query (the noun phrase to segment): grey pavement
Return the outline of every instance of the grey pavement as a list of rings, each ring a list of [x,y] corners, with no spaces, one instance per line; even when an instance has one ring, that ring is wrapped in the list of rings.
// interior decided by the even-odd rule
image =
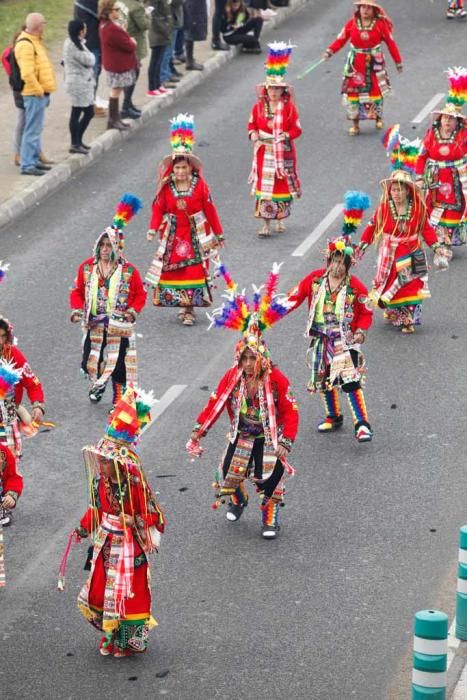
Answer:
[[[195,59],[204,64],[204,71],[186,71],[183,65],[176,68],[184,75],[177,88],[170,94],[162,98],[147,97],[147,68],[149,56],[143,61],[141,75],[134,92],[134,102],[144,111],[140,120],[127,120],[131,128],[125,133],[106,129],[107,117],[94,117],[86,131],[85,142],[93,147],[87,156],[69,154],[70,140],[68,128],[70,104],[64,88],[63,69],[60,64],[62,57],[62,43],[50,46],[49,52],[57,75],[57,91],[51,96],[51,105],[47,111],[42,141],[44,154],[56,163],[51,171],[39,178],[21,175],[13,161],[12,142],[16,115],[16,111],[5,74],[0,85],[0,96],[2,103],[0,114],[0,133],[5,134],[0,144],[0,227],[11,221],[57,189],[75,173],[84,168],[91,166],[102,153],[132,137],[135,132],[154,119],[161,109],[174,105],[184,96],[209,79],[212,73],[237,56],[240,51],[236,47],[226,51],[212,51],[209,40],[195,43]],[[277,16],[264,22],[262,34],[264,50],[263,56],[248,56],[250,62],[263,64],[267,37],[273,38],[272,34],[289,16],[308,3],[312,7],[324,4],[324,0],[291,0],[289,7],[277,9]],[[98,97],[106,99],[107,95],[105,71],[103,71],[99,83]]]
[[[193,463],[183,450],[195,417],[222,373],[233,362],[234,333],[210,331],[202,313],[193,329],[179,327],[174,311],[147,306],[138,322],[140,383],[161,397],[174,383],[188,387],[144,437],[142,459],[164,506],[168,521],[161,552],[152,564],[153,612],[159,623],[145,658],[102,659],[97,652],[98,634],[78,615],[74,600],[84,580],[85,545],[71,553],[66,592],[56,592],[57,569],[68,535],[86,506],[86,486],[80,448],[101,436],[111,397],[92,407],[79,374],[80,332],[68,322],[67,294],[78,263],[90,254],[95,238],[109,222],[121,192],[134,191],[147,205],[132,223],[126,240],[128,258],[145,272],[154,249],[145,239],[158,162],[168,149],[166,124],[174,109],[170,106],[138,132],[73,176],[56,192],[2,230],[2,258],[11,262],[11,274],[2,287],[2,311],[14,321],[20,344],[46,386],[50,419],[57,421],[57,429],[27,442],[23,466],[26,486],[14,526],[5,532],[7,588],[0,592],[2,655],[0,686],[13,698],[169,697],[179,700],[280,700],[377,700],[410,697],[410,668],[399,669],[411,646],[413,613],[444,600],[443,609],[452,616],[456,590],[445,590],[457,562],[458,527],[467,522],[465,452],[465,347],[467,332],[461,314],[466,285],[467,250],[459,251],[449,272],[430,276],[433,298],[424,305],[424,326],[412,337],[405,337],[376,318],[365,347],[369,370],[366,395],[375,437],[371,445],[356,444],[346,406],[344,429],[334,436],[316,434],[315,427],[322,414],[319,398],[306,395],[304,308],[289,317],[267,335],[274,360],[290,378],[301,408],[301,430],[290,459],[298,474],[290,486],[279,540],[265,543],[260,536],[260,515],[253,498],[240,523],[228,523],[224,510],[212,512],[210,483],[224,444],[228,421],[221,419],[205,441],[205,457]],[[379,133],[366,124],[359,139],[349,139],[339,94],[343,52],[295,85],[304,134],[297,147],[304,194],[295,207],[285,235],[259,241],[247,181],[252,157],[245,124],[263,74],[261,64],[241,55],[180,101],[176,108],[196,115],[198,149],[226,233],[225,261],[241,287],[264,281],[273,261],[285,260],[280,288],[286,290],[321,262],[326,233],[302,259],[290,255],[349,189],[365,189],[377,202],[379,180],[388,173]],[[464,61],[465,27],[446,23],[439,6],[420,0],[394,0],[390,7],[407,69],[400,77],[392,70],[396,96],[386,102],[386,124],[400,122],[403,134],[421,135],[427,123],[413,129],[410,121],[435,93],[445,91],[444,69]],[[280,34],[297,44],[292,61],[291,78],[317,58],[348,17],[349,3],[333,0],[319,7],[308,6],[286,21]],[[374,269],[374,252],[370,251],[356,273],[369,285]],[[221,289],[215,290],[215,305],[219,305]],[[338,233],[340,221],[328,233]]]

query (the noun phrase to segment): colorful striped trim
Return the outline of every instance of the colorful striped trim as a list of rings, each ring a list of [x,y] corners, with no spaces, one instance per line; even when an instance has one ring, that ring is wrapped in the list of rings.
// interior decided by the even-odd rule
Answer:
[[[401,306],[405,306],[413,304],[418,304],[422,302],[426,297],[422,294],[418,294],[413,296],[400,298],[394,301],[389,302],[385,303],[385,307],[390,308],[396,308]]]
[[[179,280],[172,280],[165,282],[160,281],[158,286],[162,289],[169,288],[182,288],[180,289],[189,288],[201,288],[206,285],[206,281],[203,277],[203,279],[187,280],[189,281]]]
[[[283,194],[277,195],[273,194],[271,198],[271,201],[282,201],[286,202],[291,201],[293,200],[293,196],[289,194]],[[265,199],[264,198],[264,193],[258,190],[256,190],[256,199],[261,200]]]

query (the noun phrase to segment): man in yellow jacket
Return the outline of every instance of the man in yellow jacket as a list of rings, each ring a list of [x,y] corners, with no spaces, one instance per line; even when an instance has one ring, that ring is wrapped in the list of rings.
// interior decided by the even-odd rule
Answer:
[[[43,164],[39,159],[41,148],[41,136],[44,124],[45,111],[50,99],[50,93],[55,91],[56,85],[54,70],[42,40],[45,22],[44,16],[39,13],[30,13],[26,19],[26,28],[19,36],[15,44],[14,51],[24,85],[21,92],[23,97],[25,113],[25,120],[20,149],[20,173],[27,175],[44,175],[50,166]]]

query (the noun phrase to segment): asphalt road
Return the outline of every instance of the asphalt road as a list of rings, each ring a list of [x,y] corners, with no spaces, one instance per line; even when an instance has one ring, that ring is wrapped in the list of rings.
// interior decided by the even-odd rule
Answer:
[[[393,680],[410,642],[413,613],[437,601],[443,580],[456,562],[458,527],[465,522],[465,308],[467,252],[458,253],[448,274],[431,275],[432,299],[425,304],[423,328],[412,337],[403,337],[377,316],[365,348],[369,367],[366,395],[375,437],[371,445],[356,444],[347,411],[344,430],[333,436],[319,436],[314,429],[322,413],[319,398],[306,396],[304,309],[282,322],[267,337],[276,363],[291,379],[301,407],[301,430],[290,460],[298,470],[282,514],[283,529],[275,543],[260,538],[260,516],[254,497],[240,524],[227,523],[224,511],[212,512],[210,485],[228,426],[224,418],[208,436],[204,459],[193,464],[183,450],[196,414],[233,358],[234,333],[207,331],[207,319],[191,329],[179,327],[175,312],[148,306],[139,321],[138,349],[141,385],[160,396],[175,384],[187,387],[144,438],[143,459],[169,520],[161,552],[153,564],[154,613],[159,622],[146,657],[117,661],[97,654],[98,635],[79,615],[74,600],[84,580],[85,547],[72,551],[65,594],[56,591],[57,567],[69,533],[86,506],[86,484],[80,448],[101,436],[111,397],[92,407],[79,372],[80,332],[68,322],[68,290],[79,262],[90,254],[95,238],[111,220],[114,206],[124,191],[134,191],[146,204],[127,234],[127,256],[144,271],[154,248],[145,240],[158,160],[167,153],[168,112],[78,176],[27,216],[1,232],[1,258],[11,263],[11,274],[2,288],[2,309],[14,322],[21,346],[43,381],[48,398],[48,415],[58,428],[27,443],[22,467],[26,484],[14,527],[6,531],[7,588],[0,592],[1,636],[0,688],[11,698],[167,697],[180,699],[273,700],[287,696],[299,700],[380,700]],[[321,263],[326,234],[302,259],[290,255],[349,189],[365,189],[377,202],[379,181],[388,171],[378,133],[365,123],[361,138],[351,140],[340,104],[340,79],[344,52],[295,85],[304,133],[297,147],[304,194],[294,209],[286,235],[259,241],[247,181],[252,151],[245,135],[248,114],[263,74],[260,60],[241,56],[176,107],[196,114],[198,148],[226,233],[225,260],[241,286],[264,281],[273,261],[285,261],[281,282],[283,291]],[[407,70],[400,76],[391,68],[396,95],[386,102],[386,123],[401,122],[403,134],[422,135],[427,123],[412,129],[411,120],[435,93],[446,91],[445,68],[465,61],[465,26],[444,21],[442,2],[393,0],[390,7]],[[317,58],[348,17],[349,3],[329,1],[309,6],[280,28],[276,36],[295,42],[292,77]],[[374,254],[369,252],[357,273],[368,285],[374,269]]]

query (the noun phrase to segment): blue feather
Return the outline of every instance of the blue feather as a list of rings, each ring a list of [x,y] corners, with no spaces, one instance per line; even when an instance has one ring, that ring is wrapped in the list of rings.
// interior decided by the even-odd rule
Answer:
[[[368,209],[371,205],[371,201],[369,196],[365,193],[361,191],[347,191],[344,196],[344,209],[355,209],[364,210]]]

